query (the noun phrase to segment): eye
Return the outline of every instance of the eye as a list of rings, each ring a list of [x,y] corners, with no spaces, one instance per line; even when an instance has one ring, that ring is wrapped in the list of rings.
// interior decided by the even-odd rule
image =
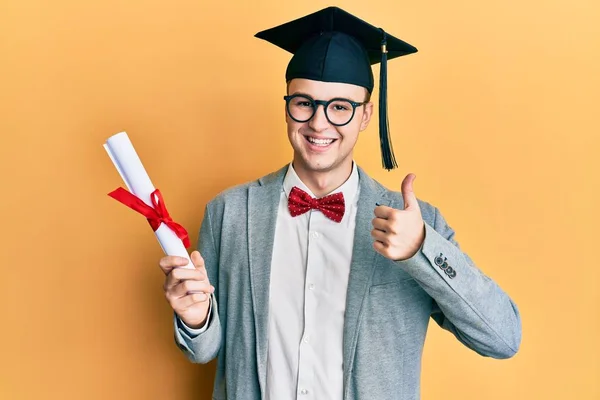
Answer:
[[[309,99],[310,98],[299,96],[301,97],[298,97],[294,98],[293,103],[292,102],[293,107],[300,108],[312,109],[314,106],[313,102]]]
[[[349,101],[341,100],[337,100],[330,104],[329,109],[334,112],[341,113],[345,113],[352,110],[352,106]]]

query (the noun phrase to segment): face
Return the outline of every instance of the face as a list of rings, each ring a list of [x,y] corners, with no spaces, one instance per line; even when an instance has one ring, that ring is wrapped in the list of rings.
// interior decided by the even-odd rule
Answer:
[[[373,104],[369,103],[356,107],[354,116],[350,122],[343,126],[334,126],[327,120],[323,105],[318,105],[314,115],[308,122],[297,122],[289,116],[286,109],[286,118],[288,137],[294,151],[294,169],[307,173],[314,173],[333,172],[350,168],[353,157],[353,149],[357,141],[359,133],[367,127],[373,111]],[[301,94],[307,95],[315,100],[329,100],[335,98],[344,98],[356,102],[364,102],[368,93],[365,88],[350,84],[314,81],[306,79],[294,79],[289,82],[288,95]]]

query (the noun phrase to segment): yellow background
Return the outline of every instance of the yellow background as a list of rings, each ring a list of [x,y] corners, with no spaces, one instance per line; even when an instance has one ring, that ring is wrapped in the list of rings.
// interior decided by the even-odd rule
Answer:
[[[149,1],[1,0],[0,5],[0,151],[2,230],[2,271],[0,293],[0,399],[210,399],[214,367],[189,364],[173,343],[170,309],[162,295],[162,276],[156,263],[163,253],[144,218],[105,195],[123,183],[102,147],[106,137],[127,130],[155,185],[162,190],[173,217],[187,227],[195,243],[205,203],[224,188],[253,179],[283,166],[292,157],[284,125],[284,72],[290,55],[252,36],[258,31],[331,5],[325,2],[284,2],[276,0],[251,2]],[[417,46],[421,52],[389,63],[389,102],[391,130],[400,169],[388,173],[380,167],[376,120],[360,139],[354,157],[372,176],[396,190],[407,172],[416,172],[415,191],[419,197],[438,206],[457,233],[457,239],[479,266],[502,286],[519,305],[523,320],[523,344],[517,357],[503,361],[481,358],[432,323],[426,344],[422,386],[423,399],[600,399],[599,203],[600,4],[597,0],[346,1],[337,5]]]

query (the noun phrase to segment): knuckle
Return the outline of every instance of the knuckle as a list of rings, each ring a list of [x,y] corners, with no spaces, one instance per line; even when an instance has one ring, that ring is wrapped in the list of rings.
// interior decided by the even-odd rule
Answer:
[[[212,285],[208,282],[203,282],[201,289],[204,293],[211,293],[212,291]]]
[[[169,304],[170,304],[172,308],[175,308],[175,299],[173,295],[170,291],[166,291],[168,292],[165,292],[165,298]]]
[[[163,258],[160,259],[158,264],[160,268],[164,270],[168,267],[167,261],[164,256]]]
[[[181,271],[181,270],[176,268],[172,270],[169,275],[172,279],[176,280],[180,279]]]
[[[207,297],[207,295],[203,293],[196,293],[192,295],[192,300],[195,302],[202,302],[206,301]]]
[[[165,290],[166,290],[173,285],[174,281],[176,281],[177,280],[175,276],[171,273],[172,274],[167,275],[163,286]]]
[[[171,273],[171,274],[175,280],[181,280],[185,279],[187,270],[182,268],[174,268]]]
[[[181,288],[186,292],[190,291],[192,289],[191,285],[191,281],[187,280],[186,280],[181,283]]]
[[[169,267],[174,265],[175,264],[174,259],[174,257],[170,256],[165,256],[160,259],[159,263],[165,267]]]

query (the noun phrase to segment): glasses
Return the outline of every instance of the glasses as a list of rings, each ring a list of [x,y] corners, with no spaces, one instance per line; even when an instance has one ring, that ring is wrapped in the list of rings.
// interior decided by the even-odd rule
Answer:
[[[283,97],[286,102],[286,108],[289,116],[296,122],[307,122],[315,115],[318,105],[324,106],[324,112],[327,119],[333,126],[343,126],[347,124],[353,119],[356,108],[368,102],[356,102],[342,98],[335,98],[328,101],[320,100],[315,100],[306,95],[297,94]]]

